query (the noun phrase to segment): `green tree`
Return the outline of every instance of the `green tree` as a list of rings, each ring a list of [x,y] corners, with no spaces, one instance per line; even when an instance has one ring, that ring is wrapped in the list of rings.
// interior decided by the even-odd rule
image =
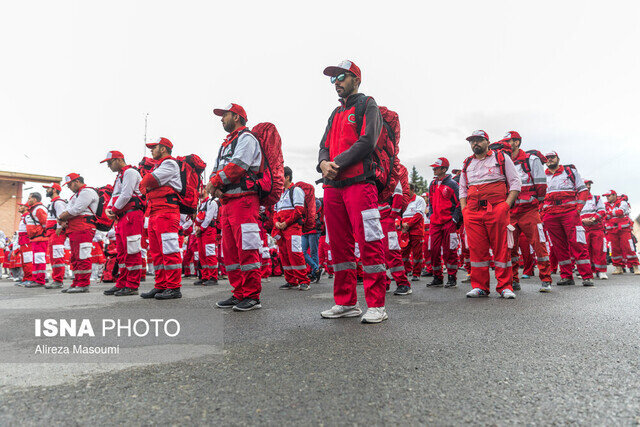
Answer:
[[[416,194],[421,194],[426,192],[428,188],[428,183],[418,172],[415,166],[412,167],[409,177],[409,183],[415,185],[416,189]]]

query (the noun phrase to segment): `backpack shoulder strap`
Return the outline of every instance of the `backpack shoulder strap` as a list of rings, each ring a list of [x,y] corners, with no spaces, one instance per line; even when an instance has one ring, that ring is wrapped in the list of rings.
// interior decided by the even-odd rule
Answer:
[[[462,172],[465,176],[465,178],[467,181],[468,184],[467,171],[468,167],[470,164],[473,158],[473,156],[469,156],[469,157],[465,159],[463,163]]]
[[[500,168],[501,172],[505,177],[506,179],[506,169],[505,162],[506,164],[505,156],[504,152],[500,150],[496,152],[496,159]]]
[[[572,168],[572,165],[565,165],[564,168],[568,176],[574,185],[575,187],[576,181],[575,175]]]
[[[372,97],[368,96],[362,96],[356,101],[355,108],[355,113],[354,111],[356,123],[358,133],[362,132],[361,131],[367,104]]]

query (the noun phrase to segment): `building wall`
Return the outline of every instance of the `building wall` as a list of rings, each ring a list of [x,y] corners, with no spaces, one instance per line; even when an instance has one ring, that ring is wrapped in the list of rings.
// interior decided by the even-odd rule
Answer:
[[[4,231],[7,237],[11,237],[18,227],[18,223],[19,217],[17,213],[17,204],[22,198],[22,182],[12,181],[6,181],[0,180],[0,230]]]

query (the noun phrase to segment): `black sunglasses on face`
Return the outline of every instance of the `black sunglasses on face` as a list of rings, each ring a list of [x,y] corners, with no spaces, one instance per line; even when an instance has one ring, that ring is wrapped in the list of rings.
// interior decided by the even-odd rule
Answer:
[[[333,84],[337,81],[339,81],[341,82],[345,80],[346,76],[351,75],[349,76],[354,76],[353,74],[349,73],[342,73],[336,76],[332,76],[330,79],[332,84]]]

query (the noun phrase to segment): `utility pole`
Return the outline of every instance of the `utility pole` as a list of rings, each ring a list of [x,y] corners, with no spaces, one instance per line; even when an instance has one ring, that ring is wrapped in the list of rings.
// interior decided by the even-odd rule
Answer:
[[[145,144],[143,148],[143,157],[145,157],[146,153],[147,136],[148,124],[148,119],[149,113],[146,113],[145,115],[145,119],[144,138],[144,144]]]

